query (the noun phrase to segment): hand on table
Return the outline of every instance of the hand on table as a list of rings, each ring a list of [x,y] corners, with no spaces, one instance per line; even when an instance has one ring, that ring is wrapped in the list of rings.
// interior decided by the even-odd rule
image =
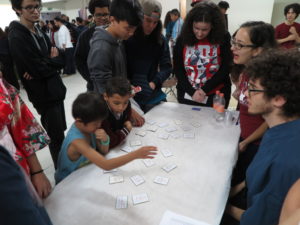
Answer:
[[[126,121],[124,124],[124,125],[127,129],[127,130],[131,131],[132,129],[132,123],[130,121]]]
[[[201,90],[196,90],[192,97],[193,101],[200,103],[204,101],[206,95],[203,90],[199,89]]]
[[[145,121],[145,119],[133,109],[132,110],[131,114],[133,127],[134,126],[140,127],[144,125]]]
[[[138,158],[140,159],[144,159],[148,158],[151,159],[155,157],[153,156],[157,154],[157,148],[153,146],[144,146],[133,152],[134,155],[135,153],[135,158],[138,159]]]
[[[48,179],[44,173],[42,172],[37,174],[36,174],[32,176],[31,175],[31,179],[32,183],[36,190],[38,194],[41,198],[46,198],[51,192],[52,188],[50,183]]]

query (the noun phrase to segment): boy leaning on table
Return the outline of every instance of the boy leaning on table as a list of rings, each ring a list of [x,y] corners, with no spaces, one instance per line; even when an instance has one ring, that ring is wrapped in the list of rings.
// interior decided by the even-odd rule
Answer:
[[[110,159],[105,159],[104,155],[108,152],[110,142],[110,138],[101,127],[102,122],[107,116],[108,112],[107,107],[100,94],[89,92],[87,93],[83,93],[78,96],[73,103],[72,108],[72,114],[75,120],[68,132],[61,149],[58,161],[58,167],[55,173],[55,177],[56,183],[58,183],[74,171],[90,162],[95,164],[102,169],[109,170],[119,167],[135,159],[153,158],[156,153],[156,147],[150,146],[140,147],[142,148],[122,156]]]

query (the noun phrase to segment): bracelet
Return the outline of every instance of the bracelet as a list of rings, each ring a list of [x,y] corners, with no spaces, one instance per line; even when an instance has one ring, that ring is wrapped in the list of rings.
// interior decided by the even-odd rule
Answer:
[[[37,174],[41,173],[45,170],[42,169],[41,170],[34,172],[30,173],[31,176],[33,176]]]
[[[101,141],[101,145],[102,145],[106,146],[110,144],[110,138],[107,134],[107,141],[103,142],[104,141]]]

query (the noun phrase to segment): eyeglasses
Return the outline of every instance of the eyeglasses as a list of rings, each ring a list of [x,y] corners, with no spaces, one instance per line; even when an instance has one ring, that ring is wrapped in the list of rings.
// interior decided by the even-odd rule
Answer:
[[[266,90],[260,89],[255,89],[251,88],[251,84],[249,82],[247,88],[249,95],[250,96],[251,96],[251,92],[259,92],[257,93],[261,92],[260,93],[266,92]]]
[[[34,10],[41,11],[43,7],[41,6],[43,5],[38,5],[32,6],[34,5],[28,5],[30,6],[23,7],[21,8],[27,10],[29,12],[34,12]]]
[[[257,46],[253,45],[245,45],[237,42],[233,39],[231,39],[231,45],[238,50],[243,49],[241,48],[248,47],[253,48]]]
[[[96,13],[98,14],[94,14],[94,17],[98,18],[101,17],[107,17],[110,15],[107,13],[102,13],[104,14],[100,13]]]

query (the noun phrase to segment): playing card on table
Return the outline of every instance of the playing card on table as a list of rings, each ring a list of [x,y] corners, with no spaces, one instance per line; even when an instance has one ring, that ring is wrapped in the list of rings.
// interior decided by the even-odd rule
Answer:
[[[146,120],[146,123],[152,125],[154,125],[156,122],[152,120]]]
[[[181,134],[177,133],[173,133],[172,132],[171,137],[175,139],[179,139],[181,136]]]
[[[154,179],[154,183],[162,184],[163,185],[167,185],[169,181],[169,178],[158,176]]]
[[[164,166],[161,168],[167,172],[169,172],[177,167],[177,165],[173,164],[168,164]]]
[[[161,149],[161,154],[162,152],[163,156],[167,158],[168,157],[173,156],[172,152],[170,150],[166,149]]]
[[[134,205],[146,202],[150,201],[149,200],[148,195],[145,193],[141,193],[143,194],[133,195],[132,197],[133,203]]]
[[[128,153],[132,151],[133,149],[129,146],[125,146],[121,148],[121,150],[127,152]]]
[[[116,201],[116,209],[124,209],[128,207],[128,197],[126,196],[117,196]]]
[[[152,132],[156,132],[158,128],[157,126],[149,126],[148,125],[147,130]]]
[[[114,169],[110,170],[103,170],[103,173],[110,173],[117,172],[117,169]]]
[[[164,130],[170,133],[171,132],[177,131],[175,130],[178,130],[174,127],[169,127]]]
[[[144,159],[143,162],[144,163],[146,167],[150,167],[156,164],[152,161],[154,160],[148,159]]]
[[[134,141],[131,141],[130,144],[132,146],[138,146],[142,145],[142,142],[138,140]]]
[[[174,123],[177,125],[181,125],[183,122],[180,120],[174,120]]]
[[[195,138],[195,134],[193,133],[184,133],[183,136],[184,138],[191,139]]]
[[[157,125],[161,128],[168,126],[168,123],[164,122],[162,122]]]
[[[130,177],[130,178],[135,185],[137,186],[145,182],[144,178],[139,175],[137,175]]]
[[[182,128],[181,129],[185,131],[189,131],[192,130],[192,127],[185,125],[180,127]]]
[[[162,133],[158,134],[158,137],[162,139],[167,140],[169,136],[169,134],[165,133]]]
[[[111,184],[123,182],[124,180],[123,176],[119,175],[112,175],[114,176],[110,176],[109,179],[109,183]]]
[[[146,132],[142,130],[137,131],[135,134],[141,136],[142,137],[146,136]]]

